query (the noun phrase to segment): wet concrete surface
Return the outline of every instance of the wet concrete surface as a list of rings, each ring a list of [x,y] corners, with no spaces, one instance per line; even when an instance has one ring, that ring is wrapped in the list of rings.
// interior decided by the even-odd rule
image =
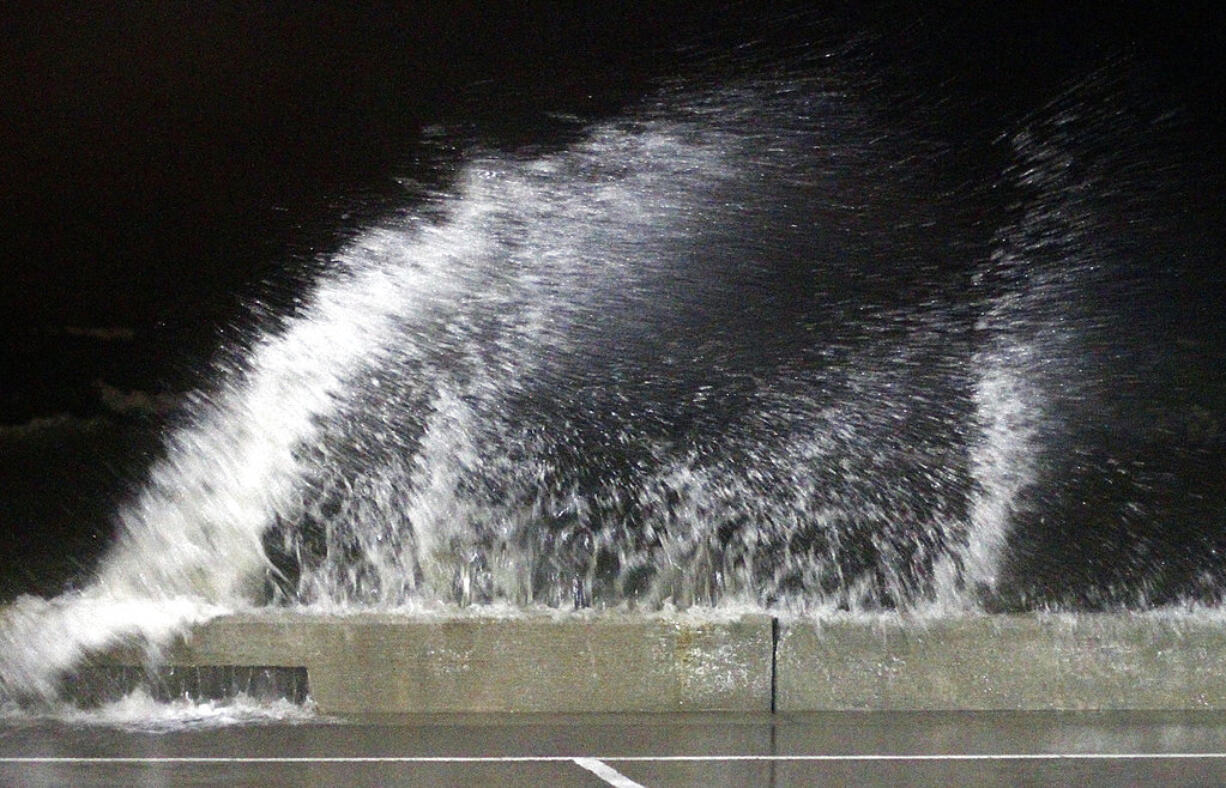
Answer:
[[[1226,712],[849,712],[808,714],[490,715],[349,718],[150,732],[102,726],[43,722],[11,722],[0,725],[0,784],[7,785],[609,785],[903,785],[1138,784],[1193,785],[1226,784]]]

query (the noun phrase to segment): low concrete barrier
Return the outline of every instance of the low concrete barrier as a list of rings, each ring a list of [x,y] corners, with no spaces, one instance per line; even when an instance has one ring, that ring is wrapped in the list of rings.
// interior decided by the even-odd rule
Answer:
[[[783,711],[830,710],[1068,709],[1073,710],[1144,709],[1226,709],[1226,622],[1205,617],[1163,617],[1151,614],[1093,614],[1076,616],[1032,615],[970,617],[927,621],[896,619],[781,623],[776,650],[776,709]]]
[[[772,619],[762,614],[721,621],[620,615],[599,616],[419,619],[394,614],[312,615],[271,612],[223,617],[199,627],[166,654],[166,663],[181,665],[244,665],[306,667],[311,697],[322,711],[340,713],[767,711],[771,708]]]
[[[533,615],[499,618],[465,614],[450,618],[416,618],[397,614],[367,613],[338,616],[271,611],[222,617],[197,628],[164,654],[168,666],[255,666],[262,669],[305,668],[310,695],[322,711],[332,713],[764,711],[1067,709],[1226,709],[1226,622],[1208,617],[1165,617],[1157,615],[981,616],[918,621],[899,617],[793,620],[754,615],[718,619],[686,614],[635,616],[623,614]],[[140,664],[144,656],[120,650],[105,658],[111,665]]]

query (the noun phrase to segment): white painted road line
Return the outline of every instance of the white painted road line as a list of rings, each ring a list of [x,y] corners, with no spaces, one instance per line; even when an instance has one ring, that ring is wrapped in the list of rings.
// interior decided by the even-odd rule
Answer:
[[[604,756],[594,757],[566,756],[229,756],[0,756],[0,764],[207,764],[211,763],[274,764],[326,764],[403,763],[408,764],[537,763],[590,762],[619,763],[642,762],[685,762],[804,761],[819,762],[889,761],[1006,761],[1049,760],[1226,760],[1226,752],[1122,753],[998,753],[901,754],[737,755]]]
[[[621,788],[646,788],[643,785],[632,780],[598,759],[590,758],[574,758],[574,763],[592,773],[609,784]]]

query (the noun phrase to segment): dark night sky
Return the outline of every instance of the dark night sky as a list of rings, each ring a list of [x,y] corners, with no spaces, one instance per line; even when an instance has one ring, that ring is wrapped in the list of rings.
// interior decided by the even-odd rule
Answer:
[[[1173,105],[1191,106],[1209,142],[1218,137],[1218,82],[1211,74],[1225,39],[1210,6],[1120,5],[998,4],[971,14],[938,4],[836,4],[796,22],[780,4],[768,16],[757,3],[639,3],[465,2],[350,4],[153,2],[65,3],[5,11],[0,52],[0,269],[0,388],[0,422],[91,407],[71,391],[100,376],[132,388],[175,385],[173,369],[198,363],[260,282],[335,245],[346,231],[394,206],[401,193],[392,176],[415,175],[415,143],[424,124],[463,120],[481,137],[514,145],[529,139],[543,111],[560,110],[595,116],[615,108],[695,58],[717,58],[749,40],[756,57],[797,50],[842,36],[877,35],[883,60],[904,60],[917,93],[948,90],[979,97],[979,121],[1042,93],[1065,71],[1117,49],[1151,61]],[[61,333],[65,325],[133,327],[137,340],[102,347]]]

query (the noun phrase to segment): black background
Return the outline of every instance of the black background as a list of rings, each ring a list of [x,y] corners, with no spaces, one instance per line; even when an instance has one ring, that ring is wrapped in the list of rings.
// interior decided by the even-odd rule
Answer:
[[[482,135],[511,143],[545,111],[607,113],[693,60],[779,56],[859,38],[918,95],[949,92],[981,107],[970,121],[991,125],[994,115],[1042,96],[1068,72],[1119,53],[1142,60],[1171,105],[1192,113],[1208,146],[1220,139],[1222,27],[1212,4],[996,4],[972,9],[936,4],[581,3],[521,2],[347,3],[71,2],[8,8],[0,48],[0,316],[1,422],[19,423],[35,416],[94,408],[89,382],[101,377],[122,388],[172,386],[217,343],[216,329],[240,318],[242,304],[289,264],[326,253],[352,228],[403,199],[394,175],[414,175],[415,144],[427,124],[460,118]],[[64,326],[132,328],[134,341],[103,344],[62,334]]]

